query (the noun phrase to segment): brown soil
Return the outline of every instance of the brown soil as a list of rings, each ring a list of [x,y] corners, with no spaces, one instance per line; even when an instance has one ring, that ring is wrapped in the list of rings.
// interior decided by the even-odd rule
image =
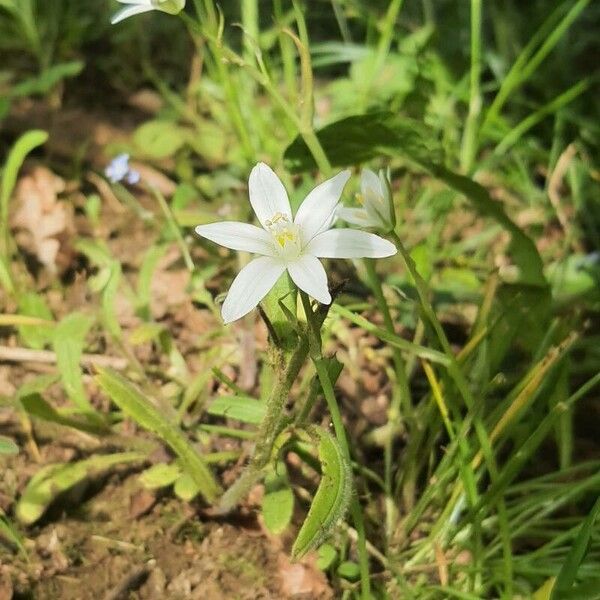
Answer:
[[[50,510],[41,525],[27,532],[28,561],[0,550],[0,598],[33,598],[37,600],[115,600],[121,598],[146,600],[171,599],[295,599],[331,598],[332,594],[323,575],[310,564],[291,565],[280,545],[265,535],[254,517],[219,522],[200,517],[198,510],[167,495],[158,498],[140,487],[136,472],[113,473],[100,489],[80,491],[89,496],[84,502],[63,497],[59,506]],[[20,478],[10,466],[4,473],[3,485]]]

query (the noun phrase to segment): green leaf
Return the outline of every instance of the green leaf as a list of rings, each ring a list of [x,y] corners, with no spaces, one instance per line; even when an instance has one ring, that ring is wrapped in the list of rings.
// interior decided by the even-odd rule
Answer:
[[[317,132],[318,138],[332,166],[339,167],[365,163],[384,154],[401,154],[419,162],[426,162],[434,159],[442,161],[441,149],[433,134],[418,121],[394,115],[388,112],[377,112],[348,117],[328,125]],[[303,139],[299,135],[285,151],[284,157],[290,169],[295,172],[308,171],[317,167],[314,159]]]
[[[293,492],[289,484],[286,467],[282,461],[278,461],[276,467],[265,479],[265,491],[262,502],[262,514],[265,525],[270,532],[277,535],[282,533],[289,525],[293,516],[294,502],[294,497]]]
[[[159,338],[161,333],[165,330],[165,326],[161,323],[145,322],[134,329],[129,336],[129,343],[135,346],[151,341],[157,341]]]
[[[99,435],[108,433],[109,429],[100,422],[93,420],[86,421],[69,416],[51,406],[39,393],[34,392],[32,393],[19,393],[19,400],[24,410],[31,416],[46,421],[69,427],[92,434]]]
[[[336,439],[324,429],[315,427],[313,430],[319,438],[319,456],[322,472],[322,477],[307,516],[299,532],[292,548],[292,557],[298,559],[322,542],[344,515],[350,502],[352,491],[352,474],[351,469]]]
[[[286,271],[279,279],[263,300],[261,304],[278,338],[279,344],[286,349],[294,349],[297,343],[297,336],[292,325],[289,321],[286,315],[286,308],[292,315],[296,315],[297,288]]]
[[[208,413],[215,416],[221,416],[234,419],[251,424],[258,424],[262,422],[266,411],[264,403],[255,399],[250,397],[232,396],[219,396],[213,400],[207,410]]]
[[[0,508],[0,537],[2,537],[19,550],[22,555],[26,556],[26,552],[23,538],[15,528],[12,523],[8,520]]]
[[[66,316],[55,328],[53,338],[53,346],[57,356],[57,364],[65,391],[72,402],[81,410],[88,413],[96,413],[90,403],[83,385],[82,374],[80,363],[85,343],[85,338],[93,323],[93,318],[82,313],[75,312]]]
[[[563,592],[560,597],[561,600],[600,600],[600,578],[596,578],[574,586],[571,590]]]
[[[46,375],[41,375],[27,381],[20,386],[17,393],[17,397],[20,401],[24,397],[34,394],[40,394],[46,390],[50,386],[59,380],[59,375],[51,374],[44,374]]]
[[[41,74],[26,80],[11,88],[10,93],[11,97],[21,97],[35,95],[44,95],[51,91],[59,82],[66,78],[71,78],[77,76],[83,70],[84,64],[81,60],[57,64],[45,69]]]
[[[336,561],[338,556],[338,552],[333,545],[327,543],[321,545],[318,550],[317,566],[320,570],[325,571],[332,567]]]
[[[354,562],[350,561],[343,561],[339,566],[337,570],[338,575],[346,580],[354,582],[360,580],[360,568],[358,564]]]
[[[122,273],[121,264],[116,260],[111,260],[109,268],[109,276],[102,292],[102,319],[105,326],[114,339],[121,339],[122,335],[122,331],[116,313],[116,308],[115,303],[121,280]]]
[[[0,191],[0,240],[1,248],[5,243],[8,236],[8,209],[9,201],[13,193],[19,171],[26,157],[32,150],[46,142],[48,135],[46,132],[39,130],[32,130],[22,135],[13,146],[10,151],[3,170]],[[7,262],[6,269],[10,268]]]
[[[171,121],[163,120],[153,120],[147,122],[142,125],[135,131],[133,139],[135,144],[141,153],[150,158],[157,159],[167,158],[174,155],[187,141],[187,131]]]
[[[13,455],[19,453],[19,448],[13,440],[7,437],[0,435],[0,455]]]
[[[10,271],[6,257],[5,257],[0,254],[0,288],[5,289],[9,294],[14,294],[15,290],[14,284],[13,284]]]
[[[97,456],[81,461],[73,463],[60,463],[44,466],[31,478],[17,504],[15,513],[20,522],[29,525],[37,521],[45,512],[50,505],[59,495],[96,474],[104,471],[118,464],[140,461],[146,458],[144,454],[136,452],[122,453],[104,456]]]
[[[174,492],[177,497],[186,502],[189,502],[195,498],[200,492],[199,488],[192,477],[188,473],[184,473],[175,481]]]
[[[149,319],[151,315],[150,309],[151,295],[151,287],[153,275],[159,262],[166,252],[168,248],[168,244],[152,245],[145,254],[138,274],[137,291],[137,311],[144,319]]]
[[[552,593],[551,600],[561,600],[568,597],[584,600],[584,598],[598,598],[597,592],[598,588],[595,588],[596,596],[568,595],[575,592],[573,588],[577,577],[578,571],[589,550],[591,542],[591,537],[594,532],[594,524],[596,519],[600,513],[600,498],[598,498],[589,514],[582,524],[570,550],[558,574]]]
[[[53,320],[53,316],[43,296],[32,292],[25,292],[19,296],[18,307],[18,312],[22,315],[36,317],[50,321]],[[35,325],[22,325],[18,327],[19,334],[25,345],[34,349],[42,349],[45,345],[51,341],[53,333],[51,328],[46,328]]]
[[[181,467],[176,463],[167,464],[161,463],[152,466],[139,475],[139,482],[145,487],[149,489],[156,489],[170,486],[181,476]]]
[[[519,278],[520,283],[547,288],[547,283],[543,273],[543,263],[534,243],[506,214],[501,203],[493,200],[485,188],[469,178],[453,172],[444,166],[442,153],[433,133],[421,123],[386,112],[352,116],[330,124],[317,132],[317,136],[332,166],[339,167],[363,163],[382,155],[401,156],[410,159],[468,199],[475,211],[481,215],[492,218],[511,234],[511,254],[520,271]],[[314,159],[303,139],[299,135],[285,151],[285,158],[292,170],[297,172],[310,170],[316,167]]]
[[[180,429],[165,419],[164,414],[123,377],[111,369],[98,369],[99,373],[95,378],[96,382],[113,401],[116,405],[141,426],[155,434],[175,452],[180,459],[182,467],[188,472],[208,502],[214,501],[220,492],[220,488],[206,464],[196,449]]]

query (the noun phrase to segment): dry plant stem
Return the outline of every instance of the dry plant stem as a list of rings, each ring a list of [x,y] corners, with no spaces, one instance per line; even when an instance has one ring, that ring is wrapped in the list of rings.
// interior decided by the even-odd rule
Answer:
[[[19,362],[35,362],[49,364],[55,364],[57,361],[56,353],[52,351],[42,350],[34,350],[26,348],[16,347],[0,346],[0,361]],[[128,362],[126,358],[108,356],[95,354],[83,354],[80,361],[82,365],[93,365],[105,367],[111,367],[118,370],[123,370],[127,368]]]

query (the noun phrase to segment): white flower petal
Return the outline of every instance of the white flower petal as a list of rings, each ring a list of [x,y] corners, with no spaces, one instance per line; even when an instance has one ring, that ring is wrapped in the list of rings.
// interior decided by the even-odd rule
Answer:
[[[382,184],[377,174],[368,168],[364,168],[361,173],[361,192],[364,198],[368,193],[372,193],[379,196],[384,196],[384,191],[382,188]]]
[[[225,247],[235,250],[244,251],[270,256],[274,256],[274,250],[272,242],[272,236],[263,229],[252,224],[229,221],[196,226],[195,231],[197,234]]]
[[[335,217],[335,210],[340,198],[342,191],[350,176],[350,171],[346,170],[320,184],[309,193],[299,208],[294,221],[301,231],[304,244],[308,243],[312,238],[320,232],[325,230],[331,226]]]
[[[396,247],[390,242],[374,234],[351,229],[333,229],[322,233],[315,237],[304,251],[320,258],[381,258],[394,255],[397,251]]]
[[[132,16],[146,12],[154,10],[154,7],[150,5],[136,5],[138,4],[124,8],[119,11],[113,16],[111,20],[111,24],[116,24]]]
[[[349,223],[363,227],[373,227],[379,225],[379,220],[375,221],[371,218],[365,209],[357,208],[338,207],[336,213],[339,218]]]
[[[281,181],[270,167],[264,163],[258,163],[252,170],[249,179],[249,196],[252,207],[261,224],[266,227],[265,223],[279,213],[285,215],[291,222],[291,209],[287,193]]]
[[[327,276],[322,264],[315,256],[305,254],[295,261],[288,264],[287,267],[289,273],[296,286],[323,304],[330,304],[332,300],[328,289]]]
[[[154,8],[154,5],[152,0],[117,0],[118,2],[122,4],[135,5],[146,6],[150,6]]]
[[[242,317],[255,308],[275,284],[285,270],[285,264],[270,257],[260,257],[253,260],[242,269],[233,281],[222,307],[222,317],[225,323],[229,323]]]

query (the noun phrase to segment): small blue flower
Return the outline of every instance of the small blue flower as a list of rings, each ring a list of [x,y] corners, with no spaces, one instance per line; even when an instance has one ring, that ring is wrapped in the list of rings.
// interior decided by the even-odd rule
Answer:
[[[140,173],[130,168],[129,161],[129,154],[124,153],[115,157],[108,165],[105,170],[105,175],[112,183],[116,183],[124,181],[131,185],[137,184],[140,180]]]

